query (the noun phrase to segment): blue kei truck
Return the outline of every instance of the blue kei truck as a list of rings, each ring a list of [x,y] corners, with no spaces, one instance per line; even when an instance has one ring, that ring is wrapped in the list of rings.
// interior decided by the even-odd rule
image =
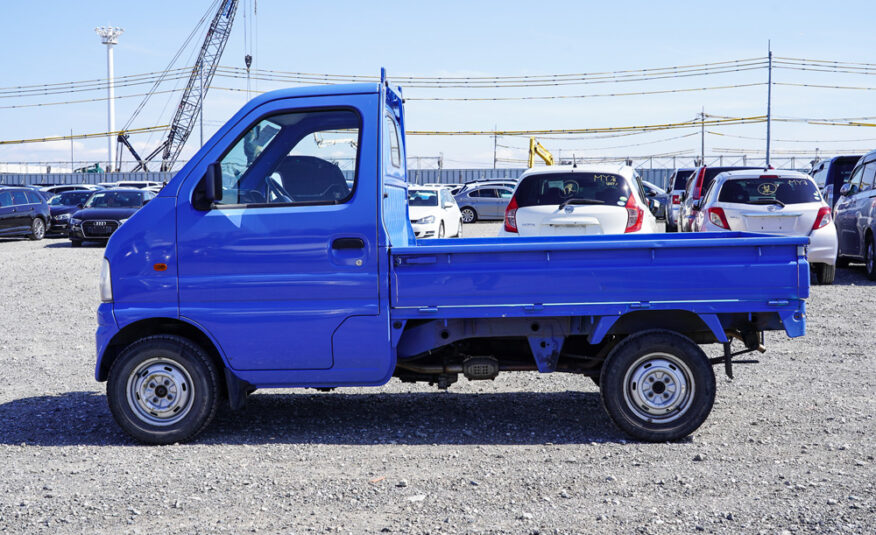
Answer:
[[[222,401],[239,410],[249,394],[259,388],[380,386],[394,377],[407,382],[428,382],[444,390],[462,375],[469,380],[492,380],[501,372],[567,372],[589,377],[599,386],[605,409],[620,429],[639,441],[668,441],[687,436],[703,423],[712,409],[716,388],[713,365],[722,364],[730,377],[740,354],[763,350],[763,331],[783,329],[791,338],[805,333],[805,299],[809,294],[808,238],[724,233],[416,240],[409,220],[405,157],[405,119],[400,89],[392,89],[382,76],[381,83],[308,87],[269,92],[252,100],[227,122],[150,202],[128,220],[108,241],[100,277],[101,304],[98,310],[96,380],[107,382],[107,399],[113,417],[126,432],[142,442],[159,444],[189,441],[208,426]],[[722,344],[724,352],[710,359],[700,345]]]

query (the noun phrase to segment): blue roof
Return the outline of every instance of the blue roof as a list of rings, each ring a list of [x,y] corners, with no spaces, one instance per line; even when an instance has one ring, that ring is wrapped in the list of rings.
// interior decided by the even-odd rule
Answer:
[[[287,88],[271,91],[260,95],[251,100],[245,107],[250,108],[254,107],[265,102],[282,98],[289,98],[319,96],[331,96],[353,94],[373,94],[379,92],[380,83],[360,83],[356,84],[332,84]]]

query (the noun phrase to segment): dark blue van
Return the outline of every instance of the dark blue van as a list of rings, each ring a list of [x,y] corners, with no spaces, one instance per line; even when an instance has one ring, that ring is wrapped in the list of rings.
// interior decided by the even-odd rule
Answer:
[[[854,167],[846,184],[841,187],[835,208],[835,223],[838,235],[838,252],[837,267],[845,267],[850,260],[863,260],[867,276],[871,280],[876,280],[876,149],[862,157]]]
[[[45,199],[32,189],[24,187],[0,186],[0,237],[26,236],[33,240],[40,240],[45,236],[50,220],[49,209]]]
[[[843,155],[820,161],[815,164],[809,174],[812,176],[821,191],[826,203],[833,209],[840,196],[840,190],[843,185],[848,182],[850,176],[861,155]]]

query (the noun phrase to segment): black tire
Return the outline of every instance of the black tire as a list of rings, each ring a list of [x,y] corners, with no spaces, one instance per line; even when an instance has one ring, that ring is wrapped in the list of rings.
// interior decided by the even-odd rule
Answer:
[[[716,388],[714,372],[705,353],[690,339],[678,333],[665,330],[652,330],[635,334],[621,341],[609,354],[602,368],[600,379],[600,388],[604,406],[610,417],[619,428],[635,439],[651,442],[673,441],[686,437],[697,429],[706,420],[713,406]],[[648,385],[647,391],[639,386]]]
[[[456,237],[458,238],[462,238],[463,236],[463,222],[461,218],[458,223],[458,229]]]
[[[71,247],[81,247],[82,245],[82,240],[75,239],[71,239]]]
[[[28,236],[30,240],[35,241],[41,240],[45,237],[46,231],[46,224],[41,217],[36,217],[32,220],[31,227],[31,232]]]
[[[836,266],[823,263],[814,264],[814,269],[818,285],[830,285],[834,283]]]
[[[204,350],[184,337],[168,335],[156,335],[141,339],[127,346],[112,364],[107,384],[107,400],[113,416],[120,427],[137,440],[151,444],[167,444],[191,440],[206,428],[216,413],[220,399],[218,371]]]
[[[865,272],[869,280],[876,280],[876,243],[872,236],[868,236],[865,243],[865,251],[864,256]]]
[[[477,221],[478,217],[477,212],[473,208],[469,207],[465,207],[461,209],[462,218],[464,223],[473,223]]]
[[[444,222],[442,221],[439,226],[437,237],[438,238],[440,239],[445,237],[445,229]]]

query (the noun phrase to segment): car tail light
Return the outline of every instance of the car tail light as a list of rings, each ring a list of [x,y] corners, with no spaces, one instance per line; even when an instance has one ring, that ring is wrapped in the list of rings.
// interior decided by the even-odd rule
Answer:
[[[820,229],[826,226],[831,222],[832,218],[830,208],[825,206],[825,207],[820,208],[817,214],[813,225],[812,230]]]
[[[514,195],[505,210],[504,225],[505,231],[514,233],[518,233],[516,217],[518,206],[516,199]]]
[[[628,215],[627,223],[624,232],[627,233],[635,232],[641,229],[642,227],[644,216],[644,212],[638,205],[633,195],[631,193],[625,205]]]
[[[671,200],[672,204],[680,204],[681,202],[681,196],[679,195],[672,195],[672,196]]]
[[[716,207],[712,207],[707,210],[709,220],[711,223],[726,230],[730,230],[730,227],[724,212],[722,208]]]
[[[706,171],[706,167],[704,166],[700,168],[696,181],[696,184],[694,188],[693,195],[693,199],[696,200],[700,198],[702,192],[702,188]]]

